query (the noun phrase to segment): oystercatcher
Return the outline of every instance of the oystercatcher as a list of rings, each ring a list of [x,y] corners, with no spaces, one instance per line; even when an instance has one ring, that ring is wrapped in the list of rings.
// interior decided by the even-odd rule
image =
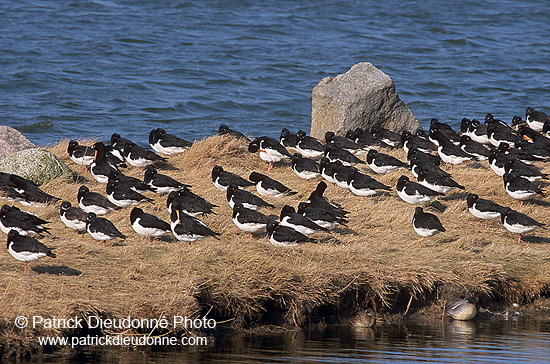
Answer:
[[[344,165],[338,160],[335,162],[335,166],[333,170],[333,175],[334,183],[341,188],[349,189],[349,176],[358,171],[358,169],[352,166],[348,166]]]
[[[436,140],[438,144],[437,150],[440,157],[443,162],[452,164],[453,165],[457,165],[469,160],[478,161],[478,158],[474,156],[463,151],[460,147],[456,145],[446,137],[439,131],[434,131],[436,132],[431,133],[430,138]]]
[[[284,128],[283,128],[280,134],[279,143],[286,148],[290,149],[297,153],[296,148],[298,141],[298,139],[296,135],[291,133],[288,129]]]
[[[404,201],[410,204],[423,204],[431,201],[434,197],[439,196],[444,194],[433,190],[418,183],[409,180],[408,176],[402,175],[398,180],[396,186],[396,190],[399,197]]]
[[[543,127],[546,122],[550,122],[550,116],[543,112],[539,111],[536,110],[530,107],[526,107],[526,121],[530,128],[531,128],[536,131],[542,131]]]
[[[481,124],[479,120],[475,119],[473,119],[470,124],[468,131],[468,135],[472,138],[472,140],[481,144],[490,144],[489,139],[487,133],[487,125],[483,124]]]
[[[359,196],[372,196],[383,190],[391,191],[390,187],[385,185],[374,178],[368,175],[364,174],[359,171],[355,171],[349,175],[347,183],[351,192]]]
[[[281,225],[274,219],[269,219],[266,229],[268,234],[269,241],[275,246],[288,247],[294,247],[306,242],[310,242],[315,243],[316,241],[290,227]]]
[[[128,185],[120,184],[112,180],[108,182],[106,187],[107,199],[115,205],[123,208],[135,205],[141,202],[148,202],[152,203],[155,201],[137,192]]]
[[[121,184],[127,185],[136,192],[143,193],[151,190],[149,185],[143,181],[137,178],[125,175],[121,172],[116,171],[112,170],[108,182],[113,181],[116,183]]]
[[[254,153],[258,152],[261,159],[269,164],[267,172],[271,171],[273,164],[278,162],[285,158],[291,158],[290,154],[285,147],[275,140],[266,136],[265,136],[254,139],[249,145],[248,148],[248,152]]]
[[[502,143],[506,143],[513,147],[514,147],[517,140],[518,140],[518,136],[514,133],[512,129],[502,127],[495,125],[489,125],[487,128],[487,134],[489,141],[493,146],[498,147]]]
[[[167,198],[167,208],[169,212],[171,212],[176,209],[180,210],[189,215],[195,217],[199,215],[216,214],[212,209],[219,206],[211,203],[202,197],[191,192],[186,186],[179,191],[170,193]]]
[[[374,149],[370,149],[367,155],[366,160],[367,164],[375,173],[382,174],[389,173],[401,168],[406,168],[407,164],[390,155],[383,153],[381,153]]]
[[[77,198],[79,205],[81,209],[88,213],[92,212],[98,215],[103,215],[115,210],[122,208],[108,200],[108,198],[100,194],[95,192],[91,192],[87,186],[83,185],[78,190]]]
[[[228,186],[226,193],[227,201],[232,209],[236,204],[241,203],[245,207],[251,209],[256,210],[261,207],[268,207],[272,208],[275,206],[269,203],[268,203],[259,197],[248,191],[239,189],[236,185],[232,184]]]
[[[381,141],[385,144],[393,148],[397,147],[401,145],[401,134],[397,133],[394,131],[384,128],[379,125],[374,125],[371,130],[371,134],[376,138]]]
[[[523,201],[528,199],[538,194],[544,196],[543,192],[538,186],[531,182],[527,179],[510,173],[506,173],[503,175],[503,179],[506,192],[514,199],[520,200],[520,208],[523,204]]]
[[[165,129],[159,128],[152,130],[149,135],[149,144],[154,151],[161,154],[168,155],[172,155],[182,153],[191,147],[192,143],[188,141],[171,134],[166,133]]]
[[[77,207],[73,207],[69,201],[62,201],[60,209],[60,218],[63,223],[69,228],[74,230],[78,233],[84,233],[86,230],[86,221],[87,213],[82,209]]]
[[[220,240],[216,237],[220,234],[212,230],[203,222],[195,217],[186,214],[180,210],[173,209],[171,213],[171,224],[170,224],[173,235],[180,241],[191,243],[210,236]]]
[[[322,156],[325,149],[325,146],[317,139],[311,136],[307,136],[305,131],[300,130],[296,133],[297,139],[298,137],[298,142],[295,149],[299,153],[303,156],[307,158],[317,158]]]
[[[319,168],[321,176],[328,181],[332,183],[336,183],[336,180],[334,178],[334,174],[336,169],[340,164],[341,166],[341,162],[338,163],[329,161],[328,158],[322,157],[319,162]]]
[[[250,187],[255,184],[234,173],[226,171],[220,166],[217,165],[213,167],[211,175],[214,186],[220,190],[226,191],[229,185],[233,184],[240,188]]]
[[[506,208],[490,200],[480,198],[477,194],[470,193],[467,197],[467,201],[468,211],[474,216],[485,220],[485,227],[487,230],[489,221],[491,219],[497,218],[501,216],[501,212]]]
[[[292,169],[298,177],[308,180],[316,178],[320,175],[319,168],[319,164],[315,161],[309,158],[304,158],[300,153],[295,153],[291,159],[291,167]]]
[[[514,158],[508,158],[505,160],[504,167],[505,173],[511,174],[522,177],[532,182],[542,179],[548,179],[548,174],[542,173],[540,169],[532,165],[523,162]]]
[[[45,233],[50,234],[49,229],[41,225],[49,222],[43,220],[36,216],[26,212],[22,211],[17,208],[12,206],[4,205],[0,210],[0,230],[7,234],[9,231],[14,230],[18,231],[20,235],[37,234],[41,236]]]
[[[131,142],[127,142],[124,146],[123,151],[123,155],[126,161],[131,165],[136,167],[140,167],[144,168],[152,165],[158,162],[166,162],[167,159],[158,155],[152,151],[145,148],[141,147],[136,144]]]
[[[418,175],[418,182],[428,188],[441,193],[445,194],[452,190],[456,188],[460,189],[464,189],[464,186],[460,185],[449,176],[433,173],[429,170],[419,170]]]
[[[112,171],[121,173],[117,168],[110,164],[107,158],[105,144],[101,142],[98,142],[93,145],[93,149],[95,150],[95,155],[94,160],[90,166],[90,172],[92,176],[97,182],[106,184],[108,181]]]
[[[407,154],[411,148],[417,149],[425,153],[430,153],[437,150],[437,146],[433,143],[427,139],[421,137],[417,135],[413,135],[410,131],[406,130],[402,132],[401,139],[402,144],[404,149]]]
[[[517,243],[519,244],[521,240],[521,235],[532,231],[540,227],[544,227],[545,224],[538,222],[532,218],[527,215],[513,210],[507,207],[501,213],[501,221],[504,227],[509,231],[513,233],[518,233],[518,238]]]
[[[249,233],[251,239],[253,236],[253,234],[257,234],[265,230],[268,222],[268,217],[260,212],[255,210],[244,207],[242,203],[236,203],[233,208],[232,220],[237,227],[241,230]]]
[[[334,210],[326,208],[317,204],[305,202],[300,202],[298,206],[297,212],[302,215],[310,219],[318,225],[327,229],[333,228],[339,225],[343,225],[346,226],[347,220],[342,216],[336,213]]]
[[[163,220],[156,216],[145,212],[140,208],[134,207],[130,214],[130,219],[131,225],[134,231],[138,234],[144,236],[148,238],[150,243],[154,237],[159,237],[166,234],[171,232],[171,228],[169,224]]]
[[[99,217],[93,212],[88,212],[86,219],[86,229],[89,235],[96,240],[102,241],[103,245],[105,245],[105,241],[115,238],[126,239],[127,237],[119,231],[111,221],[105,218]]]
[[[442,225],[439,219],[436,215],[430,213],[424,212],[422,207],[416,207],[412,222],[413,227],[416,233],[422,237],[429,237],[441,232],[445,232],[446,230]]]
[[[164,195],[169,193],[173,191],[177,191],[185,187],[191,187],[183,183],[177,181],[173,178],[169,176],[162,174],[158,173],[157,169],[149,165],[145,171],[144,176],[144,182],[148,185],[150,190],[160,195]]]
[[[356,164],[365,164],[365,162],[360,159],[350,152],[344,149],[332,144],[328,144],[325,149],[324,153],[324,157],[328,158],[332,162],[339,161],[346,166],[350,166]]]
[[[227,125],[223,124],[219,127],[218,131],[218,135],[229,135],[237,139],[243,139],[241,140],[252,141],[249,137],[242,133],[238,131],[230,129]]]
[[[278,198],[285,196],[297,194],[289,188],[285,186],[281,183],[267,176],[257,172],[252,172],[249,177],[249,180],[256,184],[256,188],[259,194],[273,197]]]
[[[38,259],[47,256],[54,258],[56,257],[52,250],[36,239],[32,237],[21,235],[15,229],[8,232],[7,246],[8,252],[16,259],[23,262],[24,266],[24,273],[27,273],[27,263]]]
[[[75,163],[79,165],[89,167],[94,160],[95,152],[93,148],[91,147],[81,145],[75,140],[70,140],[68,146],[67,151],[71,160]]]
[[[489,155],[489,150],[483,146],[483,144],[473,141],[469,135],[461,135],[459,147],[468,154],[475,156],[478,160],[482,161],[483,160],[487,160]]]
[[[333,145],[337,147],[341,148],[355,155],[359,155],[366,152],[363,147],[358,144],[354,141],[346,137],[340,136],[335,135],[335,133],[328,130],[325,134],[325,139],[326,145]]]
[[[0,172],[0,188],[6,192],[8,199],[18,201],[22,204],[27,206],[32,205],[41,206],[59,201],[60,199],[43,191],[32,181],[23,177],[13,174]]]
[[[328,232],[329,230],[319,225],[307,217],[296,212],[292,206],[284,205],[280,213],[280,225],[289,227],[307,236],[311,235],[317,231],[324,231]]]

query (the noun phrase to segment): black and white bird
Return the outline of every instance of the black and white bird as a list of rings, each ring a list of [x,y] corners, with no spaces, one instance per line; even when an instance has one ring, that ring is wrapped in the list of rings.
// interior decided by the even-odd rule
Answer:
[[[343,165],[348,166],[359,164],[364,164],[365,162],[347,150],[332,144],[328,144],[325,149],[324,153],[324,157],[328,158],[332,162],[340,161]]]
[[[136,192],[143,193],[151,190],[149,185],[143,181],[137,178],[130,176],[125,175],[121,172],[119,172],[112,170],[108,182],[113,181],[119,184],[127,185]]]
[[[516,148],[511,150],[513,151],[521,153],[522,157],[516,157],[525,162],[530,163],[536,161],[550,161],[550,147],[545,146],[540,143],[535,142],[531,143],[526,140],[520,139],[516,143]]]
[[[261,207],[268,207],[272,208],[275,206],[269,203],[268,203],[261,198],[248,191],[239,189],[236,185],[232,184],[228,186],[226,193],[227,201],[231,208],[234,208],[235,205],[240,203],[245,207],[254,210],[256,210]]]
[[[520,200],[520,206],[523,206],[523,201],[529,199],[537,194],[544,196],[543,190],[536,185],[534,183],[523,177],[508,173],[503,174],[503,178],[505,189],[509,196],[515,199]]]
[[[506,173],[522,177],[532,182],[542,179],[548,179],[548,174],[543,173],[540,169],[532,165],[523,162],[514,158],[506,158],[504,165],[505,173]]]
[[[165,129],[159,128],[152,130],[149,135],[149,144],[154,151],[160,154],[168,155],[172,155],[182,153],[191,147],[192,143],[184,139],[178,137],[172,134],[166,133]]]
[[[110,142],[112,150],[111,151],[114,156],[122,160],[124,160],[123,150],[126,143],[133,143],[132,141],[126,138],[121,137],[118,133],[114,133],[111,135]]]
[[[435,191],[418,183],[409,180],[408,176],[402,175],[398,180],[396,186],[396,190],[399,197],[404,201],[410,204],[423,204],[431,201],[434,197],[444,195],[443,193]]]
[[[443,170],[439,167],[438,161],[440,161],[438,155],[436,160],[433,159],[434,155],[428,155],[419,151],[411,156],[409,160],[409,165],[412,173],[417,179],[419,174],[422,170],[428,171],[431,173],[439,176],[450,177],[451,175],[447,172]]]
[[[275,219],[269,219],[266,229],[268,234],[268,238],[271,243],[276,246],[285,247],[295,247],[307,242],[316,242],[315,240],[311,239],[307,236],[296,230],[287,226],[280,225]]]
[[[233,206],[232,220],[235,225],[241,230],[249,233],[251,239],[254,235],[265,231],[268,221],[268,217],[260,212],[255,210],[244,207],[241,203],[238,203]]]
[[[333,228],[339,225],[344,225],[345,227],[348,220],[341,215],[335,212],[335,210],[326,208],[317,204],[305,202],[300,202],[298,206],[297,212],[302,215],[308,218],[314,222],[318,225],[327,229]]]
[[[488,161],[489,165],[491,169],[496,174],[501,177],[505,174],[504,164],[506,159],[509,158],[507,154],[499,151],[499,149],[495,148],[494,148],[489,152]]]
[[[166,162],[166,158],[160,156],[154,152],[131,142],[127,142],[124,146],[123,151],[123,155],[125,160],[131,165],[137,167],[145,168],[159,162]]]
[[[292,206],[284,205],[280,213],[280,225],[289,227],[307,236],[308,236],[318,231],[324,231],[328,232],[329,230],[319,225],[307,217],[296,212],[296,210]]]
[[[334,183],[339,187],[345,189],[349,189],[349,177],[353,174],[359,170],[352,166],[343,165],[340,161],[335,161],[335,166],[333,170],[333,175]]]
[[[0,172],[0,190],[3,190],[6,194],[6,198],[10,200],[17,201],[26,206],[41,206],[57,202],[60,199],[45,192],[37,186],[34,182],[30,180],[15,174]]]
[[[300,153],[295,153],[291,159],[291,168],[297,176],[303,179],[308,180],[316,178],[320,175],[319,168],[319,164],[312,159],[303,157]]]
[[[336,180],[334,178],[334,174],[338,166],[341,165],[341,162],[338,163],[334,162],[330,162],[327,158],[323,157],[322,157],[319,162],[319,167],[320,173],[323,178],[331,183],[336,183]]]
[[[465,187],[459,184],[449,176],[433,173],[429,170],[420,170],[417,178],[419,183],[435,191],[445,194],[456,188],[461,189]]]
[[[102,241],[103,245],[105,244],[105,241],[110,240],[115,238],[126,239],[126,236],[119,231],[111,221],[107,219],[102,217],[98,217],[94,212],[88,212],[86,219],[86,230],[90,236],[96,240]]]
[[[518,234],[518,238],[517,243],[519,244],[521,240],[521,235],[532,231],[540,227],[544,227],[545,224],[539,222],[535,220],[527,215],[513,210],[509,208],[505,208],[501,213],[501,221],[503,226],[510,232]]]
[[[469,193],[466,200],[467,202],[468,211],[474,216],[485,220],[485,227],[487,230],[489,221],[491,219],[499,218],[501,216],[501,212],[506,208],[490,200],[480,198],[477,194]]]
[[[97,182],[106,184],[108,181],[112,171],[120,172],[116,167],[109,163],[106,153],[106,148],[104,142],[98,142],[93,145],[93,149],[95,150],[95,155],[94,160],[90,166],[90,172],[92,176]]]
[[[250,172],[249,180],[255,183],[257,192],[261,195],[279,198],[284,196],[295,195],[296,193],[281,183],[263,174],[256,172]]]
[[[349,175],[347,183],[349,188],[351,192],[358,196],[372,196],[384,190],[388,191],[392,189],[385,185],[374,178],[368,175],[364,174],[359,171],[356,171]]]
[[[196,217],[200,215],[215,214],[214,210],[212,209],[219,206],[211,203],[202,197],[192,192],[186,186],[177,192],[174,191],[169,194],[166,200],[168,212],[171,212],[175,209],[181,210],[188,215]]]
[[[479,120],[475,119],[473,119],[470,124],[469,126],[467,135],[469,135],[472,139],[474,141],[485,145],[490,144],[489,139],[487,133],[487,126],[486,124],[482,124]]]
[[[362,154],[367,151],[360,145],[354,141],[346,137],[342,136],[335,135],[335,133],[331,131],[327,131],[325,134],[325,139],[326,145],[333,145],[337,147],[341,148],[357,156]],[[325,152],[326,154],[326,149]]]
[[[461,121],[460,128],[460,133],[463,135],[468,135],[469,137],[469,130],[468,130],[471,124],[471,120],[467,118],[463,118]]]
[[[134,207],[130,214],[130,219],[131,225],[134,231],[139,235],[144,236],[148,238],[149,242],[151,242],[153,238],[162,236],[166,234],[171,232],[170,224],[156,216],[145,212],[140,208]]]
[[[371,134],[376,138],[393,148],[397,147],[401,145],[401,134],[391,130],[384,128],[379,125],[374,125],[371,130]]]
[[[479,159],[474,156],[463,151],[460,147],[456,145],[440,132],[436,131],[430,134],[430,139],[436,140],[438,144],[437,150],[438,154],[443,162],[448,163],[454,165],[460,164],[466,161],[476,161]]]
[[[298,153],[307,158],[318,158],[322,156],[326,147],[317,139],[311,136],[307,136],[305,131],[300,130],[296,133],[297,139],[298,137],[298,142],[295,148]]]
[[[221,235],[220,234],[212,230],[203,222],[197,218],[186,214],[180,210],[173,209],[171,213],[171,227],[172,233],[179,241],[191,243],[205,238],[206,237],[213,237],[218,240],[217,235]]]
[[[267,172],[271,171],[273,164],[279,162],[285,158],[291,159],[291,155],[284,146],[283,146],[276,140],[267,136],[263,136],[255,139],[249,144],[248,149],[249,152],[254,153],[258,152],[260,159],[268,163],[269,165]]]
[[[144,182],[148,185],[150,190],[162,196],[168,194],[173,191],[178,191],[185,187],[190,187],[190,186],[180,182],[171,177],[170,176],[158,173],[157,169],[150,165],[145,171],[144,176]]]
[[[430,125],[429,130],[430,134],[436,131],[438,131],[443,134],[446,138],[450,140],[454,143],[457,139],[457,134],[456,132],[449,124],[441,122],[440,123],[438,119],[432,118],[430,122]],[[429,138],[433,143],[438,144],[432,140]]]
[[[317,185],[315,189],[310,194],[306,202],[308,204],[316,208],[319,208],[331,211],[331,212],[340,217],[346,217],[349,213],[341,205],[335,202],[331,201],[324,197],[324,193],[328,186],[324,181],[320,181]],[[354,168],[352,167],[346,167],[349,168]]]
[[[8,233],[7,244],[8,252],[16,259],[23,262],[24,266],[24,273],[27,273],[28,269],[27,264],[31,261],[47,256],[54,258],[56,257],[52,250],[36,239],[32,237],[21,235],[16,230],[12,230]]]
[[[86,221],[87,213],[82,209],[78,207],[73,207],[69,201],[62,201],[60,209],[60,218],[63,223],[69,228],[74,230],[79,233],[83,233],[86,232]]]
[[[233,184],[240,188],[250,187],[255,184],[234,173],[226,171],[220,166],[217,165],[213,167],[211,175],[214,186],[220,190],[226,191],[229,185]]]
[[[291,133],[287,128],[283,128],[280,134],[279,143],[283,146],[288,149],[290,149],[294,152],[298,152],[296,150],[296,146],[298,142],[298,139],[296,135]]]
[[[375,173],[382,174],[389,173],[399,169],[408,167],[407,164],[390,155],[383,153],[378,152],[376,149],[370,149],[367,155],[366,160],[367,164]]]
[[[70,159],[75,163],[79,165],[89,167],[94,160],[95,152],[93,148],[89,146],[79,145],[78,141],[74,140],[70,140],[68,146],[67,151]]]
[[[123,208],[135,205],[141,202],[148,202],[153,203],[153,200],[137,192],[128,185],[124,184],[121,184],[111,180],[107,183],[106,190],[107,197],[110,202],[119,207]]]
[[[546,122],[550,122],[550,116],[543,112],[534,109],[530,107],[526,107],[526,121],[529,127],[536,131],[542,131],[543,127]]]
[[[412,222],[413,227],[416,233],[422,237],[429,237],[441,232],[445,232],[446,230],[442,225],[440,219],[435,215],[430,213],[424,212],[422,207],[416,207]]]
[[[459,147],[468,154],[475,156],[479,160],[487,160],[489,155],[489,150],[483,146],[483,144],[473,141],[469,135],[461,135]]]
[[[373,147],[390,147],[379,139],[373,136],[370,132],[366,131],[361,128],[357,128],[354,130],[348,130],[345,136],[360,145],[363,149],[367,150]]]
[[[0,210],[0,230],[7,234],[12,230],[18,231],[20,235],[37,234],[41,236],[45,233],[50,234],[49,228],[43,226],[43,224],[50,223],[42,219],[35,215],[21,210],[14,206],[4,205]]]
[[[512,129],[499,126],[495,125],[488,125],[487,130],[487,134],[489,141],[489,143],[496,147],[497,147],[502,143],[507,143],[511,146],[514,147],[518,137]]]
[[[82,184],[78,191],[77,198],[79,205],[81,209],[88,213],[92,212],[97,215],[103,215],[115,210],[122,208],[113,203],[106,197],[98,193],[90,191],[88,187]]]
[[[410,149],[414,148],[419,150],[425,153],[430,153],[437,150],[437,146],[429,140],[413,134],[410,131],[406,130],[402,132],[401,138],[401,142],[406,153],[408,153]]]
[[[221,124],[218,129],[218,135],[228,135],[233,137],[237,139],[241,139],[250,142],[251,140],[249,137],[242,133],[236,130],[230,129],[227,125],[223,124]]]

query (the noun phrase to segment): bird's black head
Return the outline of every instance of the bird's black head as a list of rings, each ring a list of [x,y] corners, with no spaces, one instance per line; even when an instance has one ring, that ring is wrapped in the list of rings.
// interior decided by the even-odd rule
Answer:
[[[296,134],[296,136],[299,138],[297,139],[302,139],[307,135],[305,131],[301,130],[299,130]]]
[[[62,211],[66,211],[72,206],[70,202],[68,201],[64,201],[61,203],[61,207],[60,207]]]
[[[86,220],[89,224],[90,223],[96,220],[97,219],[97,215],[95,213],[91,212],[89,212],[89,214],[88,212],[86,216]]]
[[[280,218],[282,221],[283,217],[284,217],[291,213],[292,213],[296,212],[294,208],[293,207],[289,205],[284,205],[280,213]]]
[[[263,180],[266,176],[257,172],[253,171],[249,176],[249,180],[255,183],[257,183]]]

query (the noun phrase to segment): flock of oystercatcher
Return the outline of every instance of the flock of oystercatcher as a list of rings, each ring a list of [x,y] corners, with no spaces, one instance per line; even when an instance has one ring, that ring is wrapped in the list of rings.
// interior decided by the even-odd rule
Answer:
[[[244,140],[250,153],[257,153],[262,160],[269,164],[266,174],[255,171],[245,178],[216,165],[211,172],[213,185],[225,194],[232,211],[232,220],[237,227],[251,236],[266,233],[269,241],[277,246],[292,246],[315,241],[310,235],[346,224],[349,212],[323,195],[329,182],[358,196],[373,196],[393,189],[366,173],[366,167],[376,174],[393,173],[401,169],[409,168],[417,182],[404,175],[400,176],[395,187],[398,197],[410,204],[423,205],[456,189],[464,189],[451,175],[453,165],[486,161],[492,171],[502,178],[504,190],[509,196],[520,201],[518,211],[524,202],[544,193],[538,184],[548,177],[534,164],[550,161],[550,116],[527,107],[525,121],[516,115],[510,125],[487,114],[483,123],[463,118],[459,131],[435,119],[431,120],[429,131],[404,131],[400,133],[377,126],[368,131],[358,128],[340,136],[327,131],[324,143],[300,130],[295,135],[284,127],[278,140],[265,136],[253,139],[222,124],[217,133]],[[101,241],[126,238],[105,215],[112,211],[133,207],[129,214],[131,226],[136,233],[150,239],[171,233],[177,240],[190,243],[210,236],[217,239],[219,235],[198,218],[211,213],[217,206],[191,191],[191,187],[166,174],[158,173],[158,166],[168,162],[171,155],[185,152],[193,144],[160,128],[150,131],[149,144],[152,149],[144,148],[114,132],[108,145],[100,141],[87,147],[74,140],[69,141],[67,152],[73,162],[86,168],[97,182],[105,185],[105,193],[92,192],[85,184],[81,186],[76,197],[78,207],[62,200],[59,215],[61,221],[69,228]],[[24,262],[26,272],[28,262],[46,256],[55,257],[54,253],[36,238],[49,233],[48,222],[15,206],[4,205],[0,211],[0,229],[8,235],[6,248],[13,257]],[[518,233],[518,244],[522,235],[545,225],[524,214],[470,192],[466,199],[467,210],[476,217],[487,220],[500,218],[503,226],[512,233]],[[277,162],[288,166],[300,178],[305,180],[322,179],[306,201],[299,202],[296,208],[285,204],[277,219],[258,211],[264,208],[274,209],[274,205],[264,199],[296,195],[294,191],[267,175]],[[51,204],[61,200],[44,192],[31,181],[17,175],[0,172],[0,187],[6,198],[26,204]],[[438,217],[418,205],[412,217],[413,230],[423,238],[446,230]],[[166,196],[166,206],[170,215],[170,223],[134,205],[154,200],[146,196],[148,192]],[[144,169],[144,180],[126,175],[120,170],[128,165]],[[407,162],[382,151],[402,147],[406,153]],[[256,187],[257,195],[246,189]]]

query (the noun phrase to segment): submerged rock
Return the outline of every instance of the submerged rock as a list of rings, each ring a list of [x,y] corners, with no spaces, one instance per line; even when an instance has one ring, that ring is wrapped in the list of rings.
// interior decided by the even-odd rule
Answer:
[[[332,131],[338,135],[344,135],[350,129],[360,128],[370,131],[374,125],[379,125],[385,128],[399,132],[405,130],[414,131],[420,128],[420,124],[405,103],[399,98],[391,78],[368,62],[364,62],[355,65],[347,72],[333,78],[329,77],[322,79],[312,91],[312,113],[311,136],[323,139],[326,131]]]
[[[0,160],[0,172],[11,173],[31,180],[38,184],[43,184],[54,179],[61,177],[71,178],[73,172],[67,165],[51,152],[42,149],[34,148],[20,151],[10,156]]]
[[[15,129],[11,127],[7,126],[0,126],[0,159],[4,158],[17,152],[23,150],[32,148],[36,148],[36,145],[29,141],[22,133]]]

